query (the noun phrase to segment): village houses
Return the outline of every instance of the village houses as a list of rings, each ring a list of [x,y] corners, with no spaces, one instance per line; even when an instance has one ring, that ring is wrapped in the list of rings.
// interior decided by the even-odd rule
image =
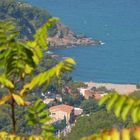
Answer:
[[[80,93],[85,99],[94,98],[98,100],[99,99],[103,96],[107,94],[105,92],[104,94],[96,91],[90,90],[92,89],[84,88],[79,88],[79,91]]]
[[[49,108],[50,115],[53,119],[53,123],[54,122],[60,121],[65,119],[66,120],[66,124],[69,124],[73,122],[75,117],[76,116],[80,115],[83,111],[83,110],[79,108],[75,108],[71,106],[63,104],[55,106],[53,106]]]

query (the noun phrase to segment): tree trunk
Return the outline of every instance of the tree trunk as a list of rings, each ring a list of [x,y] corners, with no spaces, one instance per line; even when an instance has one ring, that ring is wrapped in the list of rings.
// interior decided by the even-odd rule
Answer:
[[[15,103],[13,99],[12,102],[11,106],[12,110],[12,120],[13,130],[13,134],[16,135],[16,126],[15,113]]]

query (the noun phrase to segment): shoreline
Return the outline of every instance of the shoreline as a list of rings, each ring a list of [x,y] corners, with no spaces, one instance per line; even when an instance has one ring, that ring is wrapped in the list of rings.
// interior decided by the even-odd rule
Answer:
[[[95,82],[91,81],[93,82],[85,82],[83,83],[87,84],[89,89],[91,89],[93,87],[99,88],[100,87],[104,87],[109,90],[114,90],[119,93],[122,94],[129,94],[135,91],[136,91],[140,90],[138,89],[136,84],[124,84],[110,83],[101,83]]]
[[[105,43],[100,40],[94,39],[90,37],[88,37],[82,34],[83,35],[77,35],[75,32],[71,31],[71,29],[60,22],[57,22],[56,25],[57,31],[55,35],[53,36],[48,36],[47,39],[48,46],[51,48],[70,48],[78,46],[85,46],[85,47],[89,45],[102,45]]]
[[[48,45],[50,50],[52,48],[58,49],[65,48],[70,48],[81,47],[96,46],[104,45],[105,43],[100,40],[96,40],[87,38],[79,38],[81,39],[77,38],[78,39],[74,42],[69,40],[62,39],[56,38],[58,39],[54,38],[48,38],[47,41],[49,45]]]

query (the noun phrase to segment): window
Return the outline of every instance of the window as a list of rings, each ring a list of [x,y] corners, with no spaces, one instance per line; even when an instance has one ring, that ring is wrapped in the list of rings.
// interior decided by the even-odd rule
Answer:
[[[55,115],[57,113],[52,113],[52,115]]]

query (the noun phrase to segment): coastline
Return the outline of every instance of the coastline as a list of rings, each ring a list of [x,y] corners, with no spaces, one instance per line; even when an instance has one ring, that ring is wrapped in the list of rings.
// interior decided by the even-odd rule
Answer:
[[[58,22],[56,23],[57,33],[53,36],[48,36],[47,39],[48,46],[51,48],[71,48],[77,46],[81,46],[96,45],[103,45],[104,43],[100,40],[93,39],[89,37],[87,37],[84,35],[78,35],[75,33],[71,31],[71,29],[60,22]]]
[[[83,83],[87,84],[89,89],[91,89],[93,87],[99,88],[100,87],[105,87],[109,90],[113,90],[112,89],[121,94],[129,94],[135,91],[138,91],[139,90],[136,85],[137,84],[123,84],[109,83],[104,83],[90,82],[85,82]]]

